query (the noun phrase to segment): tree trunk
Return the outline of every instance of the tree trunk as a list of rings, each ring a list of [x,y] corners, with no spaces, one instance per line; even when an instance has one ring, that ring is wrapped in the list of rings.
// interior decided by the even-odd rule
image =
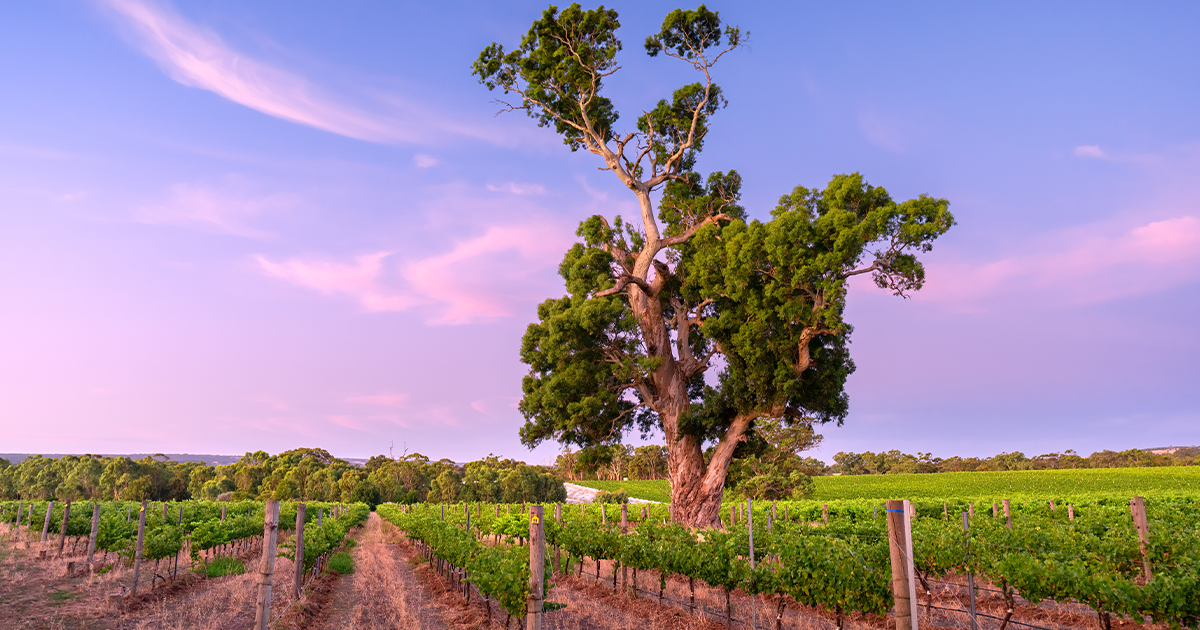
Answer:
[[[706,468],[704,464],[700,441],[692,436],[683,436],[673,441],[668,437],[668,455],[671,472],[672,502],[672,517],[674,521],[691,527],[704,528],[721,528],[720,507],[725,480],[736,446],[744,440],[751,421],[760,416],[757,414],[738,415],[732,422],[716,448],[714,454]],[[677,426],[676,422],[671,422],[672,429]],[[668,424],[664,417],[664,427]]]

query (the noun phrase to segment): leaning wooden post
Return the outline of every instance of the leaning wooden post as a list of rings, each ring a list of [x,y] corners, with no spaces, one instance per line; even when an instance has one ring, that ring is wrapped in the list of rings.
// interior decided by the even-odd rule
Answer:
[[[143,499],[139,513],[139,520],[135,550],[133,585],[129,595],[132,595],[136,593],[140,576],[140,568],[143,552],[146,513],[147,509],[147,501]]]
[[[304,553],[304,532],[306,505],[302,503],[297,505],[297,512],[295,528],[295,575],[294,594],[298,600],[302,594],[305,562]]]
[[[53,509],[54,501],[50,500],[48,503],[46,511],[43,529],[41,537],[41,542],[46,542],[48,538],[49,526],[51,515]]]
[[[1143,559],[1143,584],[1148,583],[1152,577],[1148,552],[1148,523],[1146,515],[1143,497],[1138,496],[1131,499],[1130,504],[1133,518],[1138,534],[1140,548]]]
[[[70,500],[67,500],[64,509],[64,513],[60,528],[60,538],[57,555],[61,556],[65,545],[71,502]]]
[[[896,630],[916,630],[915,620],[912,613],[912,603],[910,599],[910,574],[908,560],[906,531],[907,527],[906,501],[890,500],[886,506],[893,596],[894,600],[894,615],[896,622]]]
[[[545,563],[544,530],[542,521],[543,511],[541,505],[536,505],[529,508],[530,573],[530,592],[527,602],[527,613],[526,630],[542,630],[542,621]]]
[[[100,504],[96,503],[93,507],[93,511],[91,523],[91,528],[89,538],[87,557],[87,563],[90,571],[93,564],[94,551],[96,547],[101,508]]]
[[[264,519],[263,552],[260,568],[260,575],[256,609],[255,630],[267,630],[269,626],[273,575],[275,561],[278,527],[279,501],[275,500],[266,501]]]
[[[1011,531],[1012,527],[1012,521],[1010,499],[1003,499],[1003,505],[1004,515],[1007,522],[1007,526]]]

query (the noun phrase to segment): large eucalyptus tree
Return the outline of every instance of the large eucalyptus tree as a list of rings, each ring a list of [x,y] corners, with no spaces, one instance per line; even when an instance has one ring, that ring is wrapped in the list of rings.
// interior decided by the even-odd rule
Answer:
[[[569,249],[560,269],[570,295],[542,303],[522,342],[522,360],[530,366],[520,408],[527,420],[520,437],[529,447],[548,439],[592,449],[615,443],[629,430],[662,431],[666,441],[675,521],[699,527],[718,526],[722,487],[735,450],[753,432],[756,419],[779,418],[788,424],[842,422],[849,407],[843,384],[854,368],[848,352],[850,325],[843,320],[847,282],[853,275],[872,274],[876,284],[901,296],[921,288],[925,271],[916,256],[955,223],[946,200],[924,196],[897,204],[883,188],[869,186],[858,174],[835,176],[823,191],[798,188],[782,198],[769,221],[748,221],[740,204],[741,177],[733,171],[701,177],[694,169],[713,115],[726,104],[711,72],[720,59],[744,45],[744,34],[705,7],[670,12],[659,31],[645,40],[645,52],[691,66],[700,80],[680,88],[637,118],[633,129],[617,132],[618,113],[602,92],[603,82],[619,70],[618,12],[611,9],[586,10],[574,4],[562,11],[550,6],[511,52],[495,42],[482,51],[473,71],[490,90],[502,90],[506,110],[523,110],[542,126],[552,126],[571,149],[593,153],[638,201],[641,223],[595,215],[583,221],[578,232],[583,241]],[[716,444],[706,462],[705,444]]]

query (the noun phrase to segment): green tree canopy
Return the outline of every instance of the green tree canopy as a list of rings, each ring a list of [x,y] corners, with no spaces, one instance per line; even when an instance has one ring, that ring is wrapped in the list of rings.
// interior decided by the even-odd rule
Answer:
[[[562,11],[550,6],[511,52],[496,42],[482,50],[473,70],[487,88],[504,92],[506,109],[525,111],[541,125],[554,127],[571,149],[594,153],[638,201],[640,224],[598,215],[583,220],[578,231],[582,241],[569,249],[559,270],[568,294],[542,303],[522,342],[521,359],[529,365],[520,408],[527,420],[520,435],[529,446],[551,439],[600,454],[630,431],[664,434],[676,520],[696,526],[718,526],[721,493],[737,446],[754,434],[756,420],[778,418],[789,425],[843,421],[849,408],[843,385],[854,367],[849,354],[850,324],[843,319],[847,286],[853,276],[870,274],[877,285],[902,296],[922,287],[925,272],[917,257],[955,223],[946,200],[925,196],[899,203],[857,174],[837,175],[820,191],[799,187],[783,197],[768,221],[750,220],[740,203],[742,178],[735,170],[701,176],[695,167],[714,116],[727,104],[711,73],[715,65],[749,37],[705,7],[672,11],[644,44],[650,57],[665,57],[696,71],[698,81],[683,85],[642,113],[630,131],[617,131],[618,113],[602,93],[604,82],[619,70],[618,14],[610,9],[585,10],[575,3]],[[715,444],[711,457],[703,456],[704,444]],[[581,453],[574,466],[589,459]]]

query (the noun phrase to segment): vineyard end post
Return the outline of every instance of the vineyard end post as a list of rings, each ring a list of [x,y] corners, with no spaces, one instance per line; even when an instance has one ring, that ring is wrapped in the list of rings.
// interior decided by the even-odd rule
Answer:
[[[53,508],[54,501],[49,501],[47,506],[43,529],[41,537],[41,542],[47,542],[49,530],[49,525]]]
[[[295,528],[295,559],[294,594],[298,600],[302,596],[305,563],[304,550],[304,529],[306,513],[306,506],[303,502],[297,505],[297,512]]]
[[[1149,583],[1152,577],[1148,552],[1148,524],[1143,497],[1138,496],[1131,499],[1130,504],[1133,518],[1138,534],[1140,550],[1143,558],[1143,584]]]
[[[966,558],[968,562],[967,577],[969,596],[969,614],[971,625],[971,630],[978,630],[978,624],[976,612],[976,596],[974,582],[974,573],[969,569],[970,553],[970,548],[969,537],[966,537],[969,532],[969,515],[965,511],[962,515],[963,528],[966,539]]]
[[[143,552],[146,513],[147,511],[147,501],[143,499],[139,513],[139,517],[135,553],[133,585],[129,595],[132,595],[136,593],[140,576],[140,568]]]
[[[908,556],[906,549],[906,501],[891,500],[886,503],[889,549],[892,578],[892,587],[894,602],[894,614],[896,622],[896,630],[915,630],[910,599]]]
[[[68,523],[71,504],[71,500],[67,500],[64,507],[64,513],[60,528],[60,536],[59,545],[57,553],[60,557],[62,554],[64,549],[67,532]]]
[[[527,613],[526,630],[541,630],[542,624],[543,600],[545,572],[545,543],[542,505],[529,506],[530,575],[529,585],[530,591],[527,602]]]
[[[87,563],[90,571],[93,564],[94,552],[96,547],[101,508],[100,504],[96,503],[93,507],[93,511],[89,539],[87,559]]]
[[[279,500],[266,501],[264,519],[263,548],[262,558],[260,566],[260,575],[256,609],[255,630],[267,630],[269,624],[272,592],[272,585],[276,551],[278,527]]]

